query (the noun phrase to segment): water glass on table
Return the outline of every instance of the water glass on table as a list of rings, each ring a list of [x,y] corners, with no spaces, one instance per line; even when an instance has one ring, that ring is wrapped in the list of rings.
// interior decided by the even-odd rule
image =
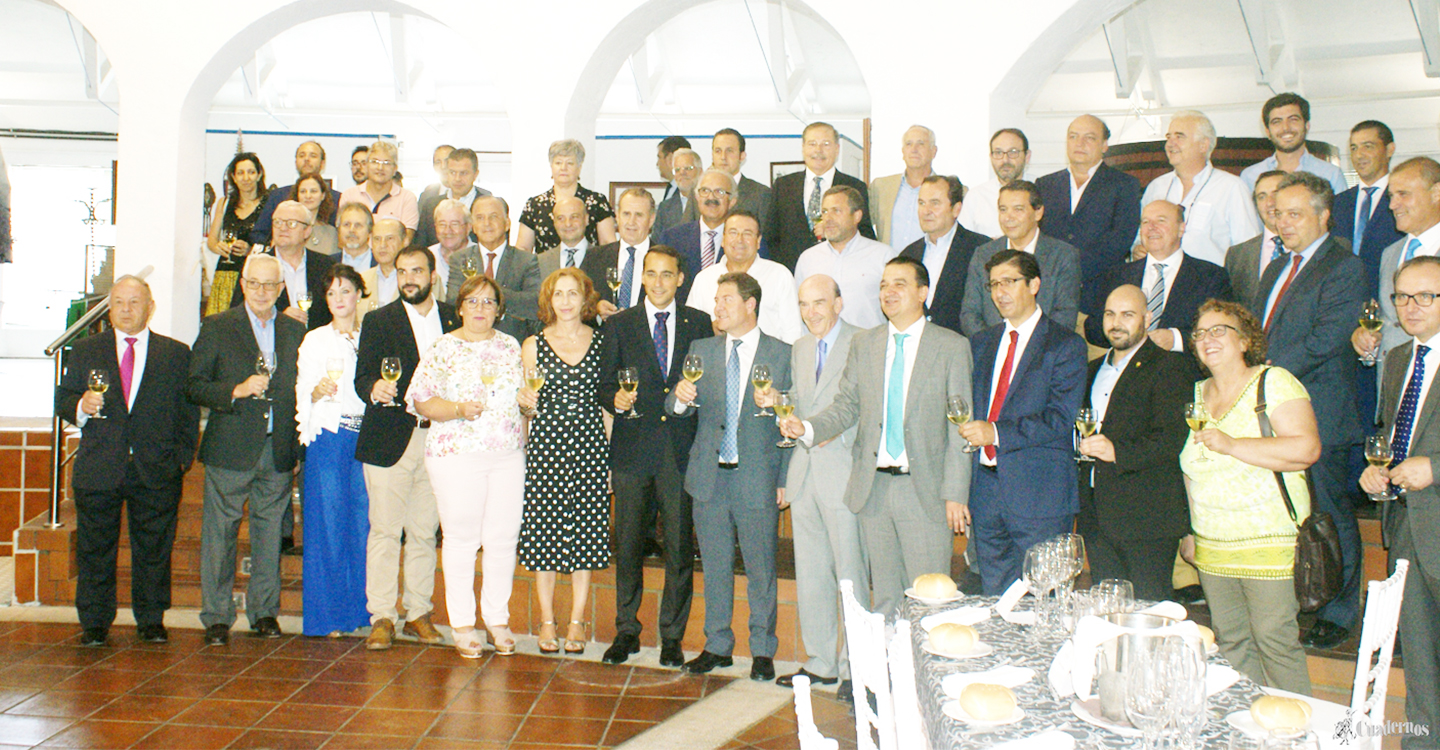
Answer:
[[[1134,611],[1135,602],[1134,598],[1133,585],[1130,581],[1121,579],[1106,579],[1092,585],[1091,594],[1097,614],[1128,613]]]

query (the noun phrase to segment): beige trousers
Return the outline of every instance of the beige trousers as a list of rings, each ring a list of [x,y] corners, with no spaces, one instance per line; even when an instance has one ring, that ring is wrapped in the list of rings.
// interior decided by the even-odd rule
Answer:
[[[436,563],[435,537],[439,522],[436,502],[425,466],[425,443],[428,430],[416,428],[402,458],[390,468],[364,464],[363,470],[370,502],[370,530],[367,543],[366,579],[367,608],[371,615],[372,624],[382,619],[397,621],[397,606],[401,561],[401,532],[405,532],[403,602],[407,618],[412,620],[432,612]]]

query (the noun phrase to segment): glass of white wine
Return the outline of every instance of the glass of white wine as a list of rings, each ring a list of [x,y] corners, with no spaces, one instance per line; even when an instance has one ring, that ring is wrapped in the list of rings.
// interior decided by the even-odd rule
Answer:
[[[106,393],[108,389],[110,381],[107,370],[97,369],[93,369],[88,372],[87,379],[87,389],[92,392],[98,393],[102,395]],[[92,419],[105,419],[109,418],[103,413],[103,407],[90,417]]]
[[[1380,306],[1377,300],[1371,299],[1364,304],[1358,322],[1360,327],[1371,332],[1379,332],[1383,326],[1383,320],[1380,313]],[[1375,367],[1379,360],[1379,345],[1359,358],[1360,365],[1367,367]]]
[[[1077,413],[1075,421],[1075,428],[1081,440],[1097,433],[1098,429],[1098,424],[1094,410],[1088,407],[1082,407]],[[1094,462],[1094,458],[1080,453],[1077,441],[1075,460],[1081,463]]]
[[[333,356],[326,359],[326,373],[328,378],[337,385],[337,393],[330,396],[325,400],[332,403],[338,401],[338,389],[340,381],[344,374],[345,364],[345,360],[340,357]]]
[[[772,383],[772,378],[769,365],[761,363],[755,363],[752,368],[751,377],[752,385],[756,392],[762,392],[768,390]],[[766,406],[752,416],[759,417],[772,417],[777,415]]]
[[[477,256],[471,255],[465,259],[464,263],[461,268],[462,273],[466,279],[472,278],[479,273],[479,260]]]
[[[386,357],[381,359],[380,371],[381,377],[386,381],[392,383],[397,383],[400,378],[403,371],[403,367],[400,358],[396,357]],[[384,405],[388,407],[400,407],[398,392],[397,397]]]
[[[268,378],[272,376],[275,370],[275,361],[273,353],[262,353],[257,356],[255,364],[255,374],[267,377]],[[270,401],[266,395],[266,390],[254,395],[257,400]]]
[[[532,367],[526,368],[525,377],[526,386],[534,392],[539,393],[543,387],[547,376],[546,370],[542,367],[537,365]]]
[[[295,303],[298,308],[307,315],[313,304],[313,297],[309,291],[306,290],[299,293],[296,298]]]
[[[687,354],[683,363],[682,374],[685,379],[694,385],[703,375],[704,371],[704,363],[701,356],[693,354]],[[700,405],[692,398],[686,405],[691,408],[696,408]]]
[[[499,367],[495,362],[481,362],[480,369],[480,378],[486,390],[485,397],[487,401],[492,394],[490,391],[499,374]]]
[[[1393,458],[1393,451],[1388,437],[1384,432],[1368,437],[1365,447],[1365,457],[1368,465],[1381,467],[1388,466]],[[1369,499],[1374,502],[1381,502],[1395,500],[1395,493],[1388,487],[1383,493],[1368,495]]]
[[[621,389],[630,394],[636,394],[639,383],[638,369],[633,367],[626,367],[618,369],[617,379]],[[625,419],[637,419],[642,418],[635,406],[633,403]]]
[[[622,283],[620,269],[616,267],[608,267],[605,272],[607,285],[613,294],[617,293]]]
[[[1206,405],[1203,401],[1186,403],[1185,410],[1185,417],[1187,424],[1193,432],[1197,433],[1204,430],[1211,420]],[[1196,460],[1204,462],[1210,461],[1203,443],[1199,448],[1199,455]]]
[[[971,407],[967,399],[963,396],[956,395],[948,397],[947,404],[947,419],[958,428],[971,420]],[[966,453],[972,453],[979,448],[967,441],[967,445],[962,450]]]
[[[791,392],[785,391],[777,394],[773,409],[777,415],[777,423],[793,415],[795,407],[795,398]],[[786,437],[775,444],[777,448],[793,448],[798,444],[792,439]]]

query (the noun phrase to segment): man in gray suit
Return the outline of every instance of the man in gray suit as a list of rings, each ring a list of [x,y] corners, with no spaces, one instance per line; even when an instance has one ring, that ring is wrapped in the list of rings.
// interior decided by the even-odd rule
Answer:
[[[1001,188],[998,201],[999,220],[1004,236],[976,248],[970,260],[960,319],[961,330],[967,338],[1001,323],[1002,317],[990,300],[988,290],[989,276],[985,266],[993,256],[1008,248],[1032,254],[1038,262],[1045,282],[1036,301],[1044,314],[1070,331],[1076,328],[1081,287],[1079,252],[1075,247],[1063,241],[1043,235],[1038,226],[1045,213],[1039,189],[1033,182],[1014,180]]]
[[[968,506],[971,462],[963,452],[964,443],[945,419],[950,396],[971,397],[971,359],[968,339],[925,320],[924,307],[930,280],[922,262],[902,255],[885,264],[879,293],[889,324],[855,334],[842,380],[830,408],[804,421],[792,416],[783,425],[784,432],[808,445],[821,445],[859,424],[852,451],[853,464],[845,492],[845,504],[859,516],[861,537],[870,568],[875,610],[892,618],[906,588],[919,574],[950,573],[954,533],[964,533],[971,522]]]
[[[794,677],[805,674],[813,684],[830,685],[840,679],[849,680],[849,667],[837,617],[840,580],[852,580],[857,592],[869,589],[869,577],[862,549],[857,515],[844,505],[844,497],[833,491],[835,478],[851,474],[851,452],[857,428],[852,426],[838,438],[813,447],[797,446],[793,451],[787,479],[794,531],[798,609],[802,637],[809,660],[794,674],[782,676],[775,681],[782,687],[792,687]],[[843,303],[838,285],[829,275],[810,276],[798,289],[800,314],[809,332],[792,345],[791,366],[796,414],[803,418],[818,414],[829,407],[837,394],[853,337],[861,330],[839,319]],[[843,701],[851,691],[843,684],[837,694]]]
[[[1440,355],[1440,306],[1433,303],[1440,290],[1440,260],[1432,256],[1421,256],[1406,263],[1392,280],[1396,295],[1401,295],[1401,327],[1409,339],[1389,352],[1385,361],[1379,413],[1390,435],[1395,461],[1391,467],[1368,467],[1361,478],[1362,489],[1374,496],[1393,491],[1403,491],[1394,502],[1383,503],[1382,515],[1392,558],[1410,560],[1401,612],[1400,634],[1405,658],[1406,718],[1417,725],[1440,729],[1440,626],[1440,522],[1440,495],[1434,482],[1434,461],[1440,458],[1440,421],[1435,418],[1440,405],[1440,390],[1432,387]],[[1402,748],[1436,747],[1436,737],[1402,737]],[[1414,397],[1417,408],[1406,411],[1401,404]],[[1429,297],[1430,304],[1421,304],[1422,294]]]
[[[768,214],[771,197],[771,191],[769,187],[742,174],[741,170],[747,159],[745,137],[733,128],[723,128],[712,137],[712,169],[720,169],[731,175],[736,183],[736,191],[732,199],[731,210],[747,210],[764,219]]]
[[[1384,250],[1380,268],[1380,301],[1383,326],[1379,334],[1357,327],[1352,334],[1352,343],[1356,351],[1363,354],[1380,346],[1379,356],[1384,359],[1389,351],[1409,340],[1397,317],[1397,309],[1390,298],[1394,290],[1394,276],[1401,264],[1415,257],[1440,255],[1440,231],[1434,231],[1440,224],[1440,164],[1427,157],[1415,157],[1392,169],[1388,186],[1397,229],[1406,235]]]
[[[1252,307],[1258,291],[1260,277],[1269,263],[1285,253],[1276,222],[1275,193],[1280,182],[1288,173],[1277,170],[1263,173],[1257,180],[1253,196],[1257,211],[1262,220],[1263,230],[1261,234],[1229,249],[1225,258],[1225,266],[1236,300],[1247,307]]]
[[[693,497],[693,514],[704,574],[706,648],[683,666],[687,672],[700,674],[731,663],[735,638],[731,627],[734,587],[734,550],[738,536],[747,582],[749,646],[752,659],[751,680],[766,681],[775,679],[773,657],[776,651],[777,591],[775,552],[778,541],[778,511],[786,506],[784,489],[790,453],[775,446],[780,437],[774,417],[757,413],[743,397],[751,384],[754,365],[769,367],[770,385],[780,390],[790,389],[790,346],[759,331],[758,323],[761,293],[759,282],[744,272],[723,275],[716,288],[714,324],[722,334],[690,343],[689,354],[701,357],[711,374],[695,383],[680,381],[666,401],[666,411],[683,418],[698,416],[697,432],[689,456],[684,489]]]
[[[703,171],[700,155],[687,147],[676,150],[671,156],[674,184],[674,188],[657,207],[654,224],[651,233],[651,241],[658,243],[662,234],[669,229],[695,220],[698,215],[695,200],[695,191]],[[695,269],[689,273],[696,273],[699,269]]]
[[[539,288],[543,280],[536,257],[533,253],[508,245],[509,220],[508,205],[504,199],[497,196],[481,196],[472,203],[470,209],[472,229],[479,243],[456,253],[450,260],[449,278],[445,286],[447,303],[453,304],[464,279],[463,271],[467,260],[474,258],[482,272],[496,280],[505,295],[507,315],[533,321],[538,319],[537,313]]]

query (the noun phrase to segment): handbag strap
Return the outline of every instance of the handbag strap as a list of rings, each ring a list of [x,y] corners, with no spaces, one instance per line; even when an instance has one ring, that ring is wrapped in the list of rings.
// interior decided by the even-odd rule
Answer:
[[[1257,394],[1255,410],[1261,437],[1268,438],[1275,436],[1268,416],[1265,392],[1265,383],[1269,368],[1267,367],[1261,372],[1257,386]],[[1292,522],[1298,524],[1297,515],[1282,473],[1273,471],[1282,498]]]

